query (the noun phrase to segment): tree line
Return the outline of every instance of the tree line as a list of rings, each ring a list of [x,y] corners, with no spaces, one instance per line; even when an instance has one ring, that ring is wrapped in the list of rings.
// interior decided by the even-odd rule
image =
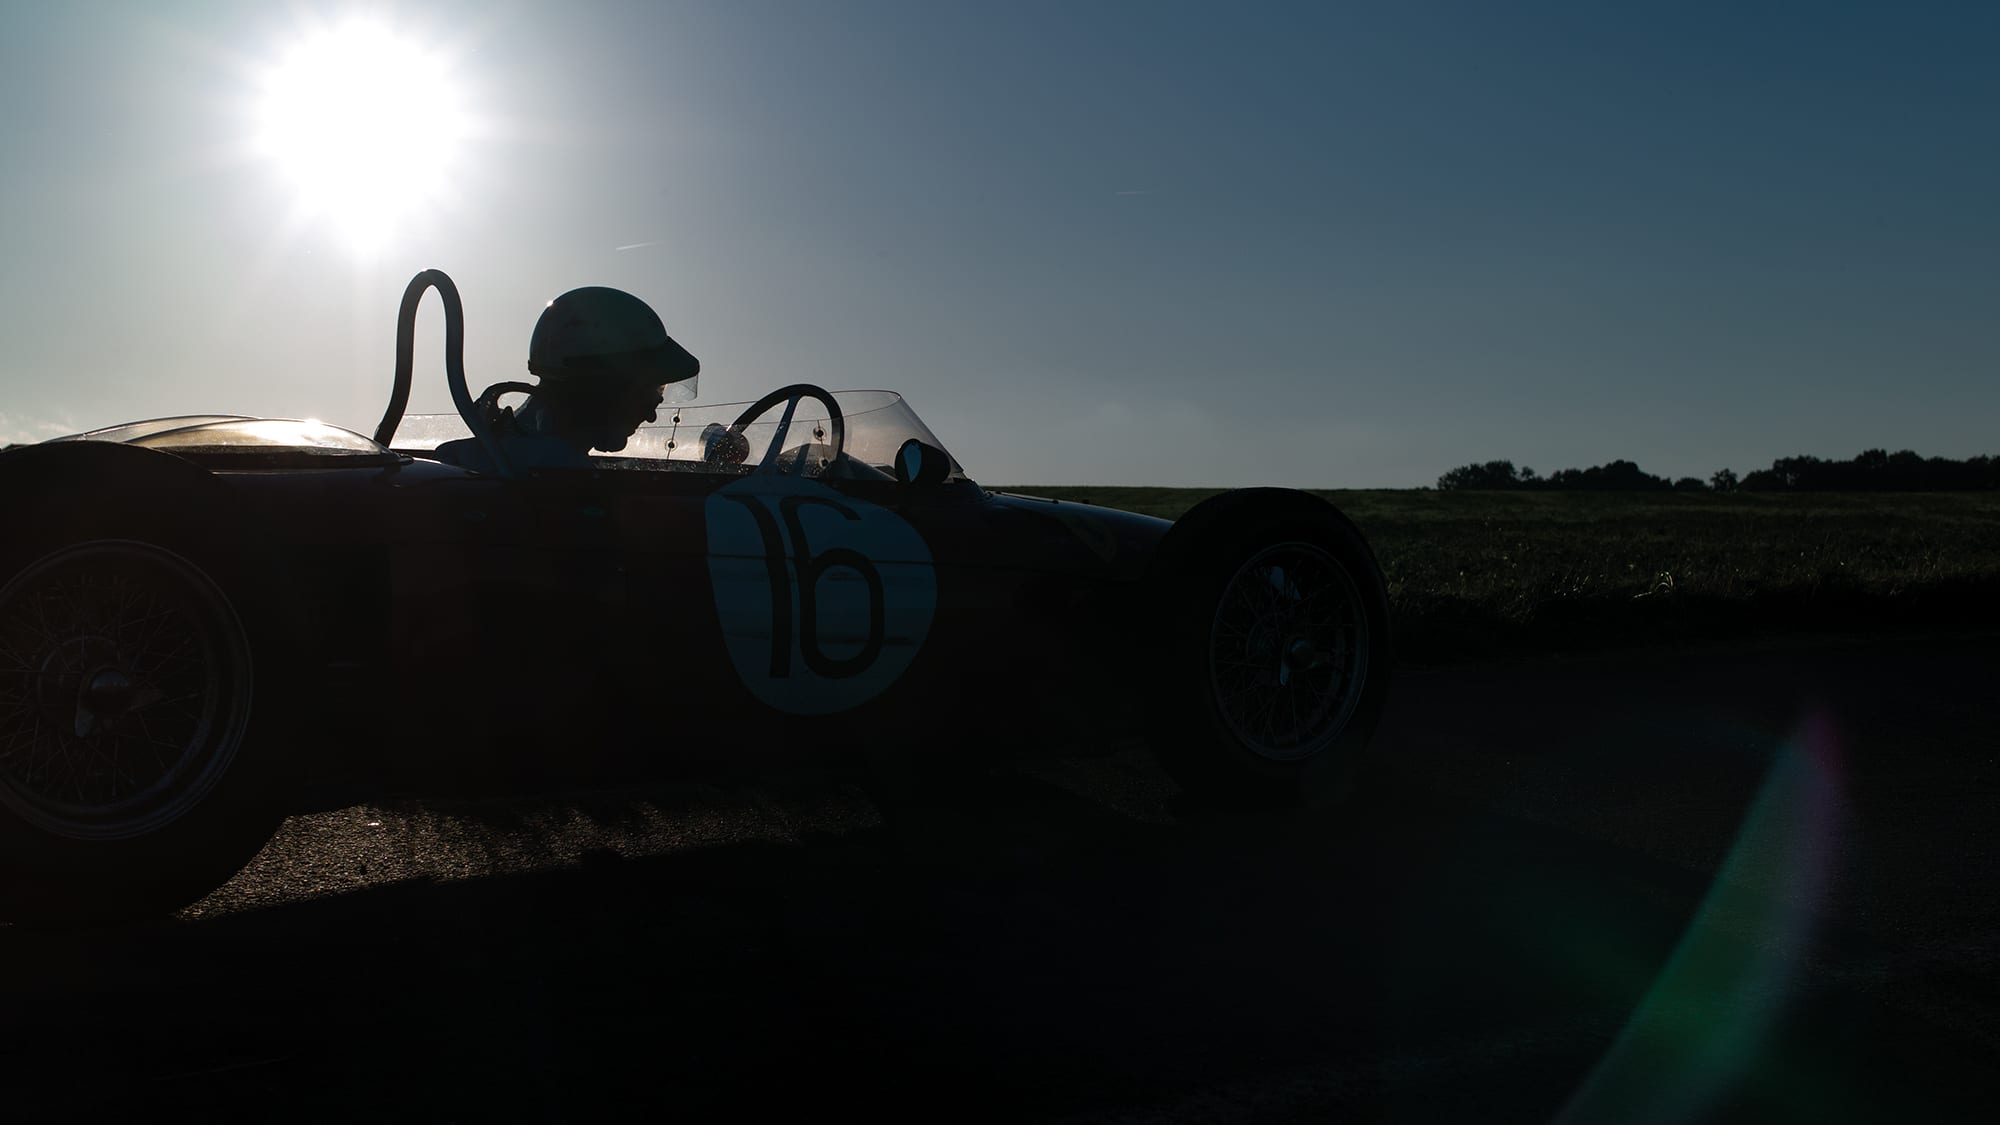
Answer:
[[[1706,478],[1684,477],[1672,480],[1644,472],[1635,462],[1620,460],[1585,469],[1563,469],[1544,477],[1531,468],[1503,460],[1471,464],[1448,471],[1437,480],[1438,490],[1717,491],[1943,491],[2000,489],[2000,458],[1982,455],[1963,460],[1921,456],[1907,449],[1893,453],[1871,448],[1848,460],[1824,459],[1808,455],[1779,458],[1767,469],[1754,470],[1740,477],[1725,467]]]

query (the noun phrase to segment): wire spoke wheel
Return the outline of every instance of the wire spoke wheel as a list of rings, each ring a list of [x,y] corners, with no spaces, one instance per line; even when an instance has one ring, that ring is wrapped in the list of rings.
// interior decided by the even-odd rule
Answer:
[[[200,568],[164,548],[129,540],[98,540],[59,550],[38,560],[0,588],[0,806],[43,833],[75,841],[119,841],[145,836],[178,821],[202,802],[230,770],[247,728],[251,695],[251,651],[243,628],[227,598]]]
[[[1239,566],[1222,588],[1208,633],[1208,672],[1217,712],[1228,731],[1250,752],[1275,762],[1298,762],[1319,752],[1336,738],[1360,705],[1373,647],[1366,611],[1356,581],[1332,553],[1314,543],[1287,541],[1267,546]]]

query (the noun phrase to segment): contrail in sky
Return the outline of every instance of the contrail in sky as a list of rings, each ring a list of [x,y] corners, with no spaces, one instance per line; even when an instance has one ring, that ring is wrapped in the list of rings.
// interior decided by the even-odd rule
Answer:
[[[653,246],[661,244],[658,240],[623,245],[615,247],[615,251],[626,251]]]

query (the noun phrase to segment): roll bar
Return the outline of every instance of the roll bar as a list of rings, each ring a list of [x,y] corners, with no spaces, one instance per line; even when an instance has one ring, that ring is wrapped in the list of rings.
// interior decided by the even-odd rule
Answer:
[[[372,437],[379,444],[388,448],[404,415],[413,379],[415,318],[424,293],[433,287],[438,291],[445,316],[445,362],[447,381],[455,406],[501,477],[510,479],[516,476],[482,411],[477,409],[468,387],[463,366],[464,321],[461,297],[453,281],[442,270],[428,269],[417,274],[407,286],[398,312],[395,377],[389,404]]]

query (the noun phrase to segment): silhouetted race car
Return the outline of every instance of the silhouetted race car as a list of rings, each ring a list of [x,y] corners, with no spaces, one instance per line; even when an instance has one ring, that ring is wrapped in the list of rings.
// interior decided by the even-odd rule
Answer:
[[[490,443],[504,383],[473,399],[460,364],[463,322],[450,280],[430,270],[405,293],[392,405],[372,438],[317,422],[200,415],[131,423],[0,453],[0,919],[52,922],[123,918],[178,909],[222,883],[262,846],[285,813],[378,795],[603,783],[664,772],[861,753],[906,763],[1087,746],[1120,731],[1141,733],[1190,793],[1233,802],[1281,802],[1340,793],[1352,780],[1388,689],[1390,629],[1382,576],[1363,538],[1335,508],[1304,492],[1253,488],[1212,497],[1176,522],[988,490],[974,483],[897,394],[789,385],[747,405],[679,408],[588,468],[474,471],[435,459],[450,438]],[[430,286],[444,297],[453,416],[405,417],[415,307]]]

